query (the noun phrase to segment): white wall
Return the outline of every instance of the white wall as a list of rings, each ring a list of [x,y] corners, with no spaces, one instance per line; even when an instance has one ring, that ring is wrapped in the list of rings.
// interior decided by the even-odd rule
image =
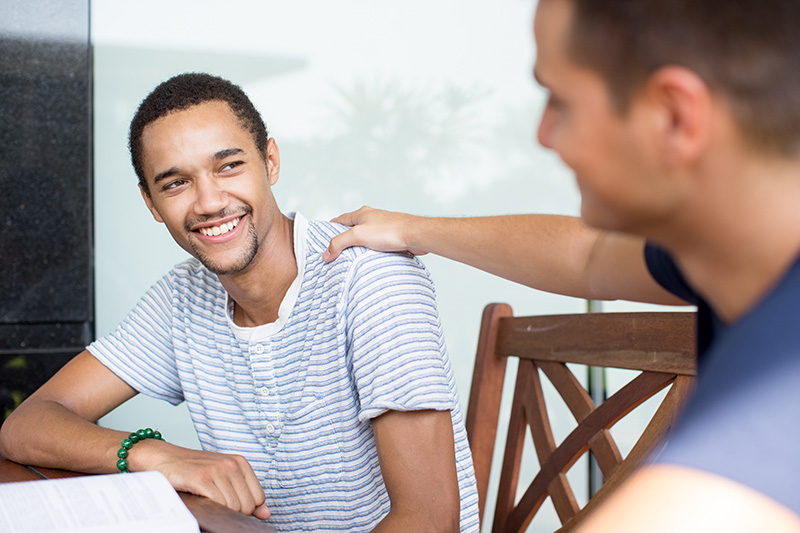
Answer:
[[[178,72],[197,70],[222,75],[241,85],[260,109],[282,153],[282,173],[274,192],[283,211],[301,210],[308,218],[329,218],[364,204],[422,214],[455,216],[529,212],[577,214],[578,196],[571,175],[554,155],[535,145],[535,129],[545,96],[530,77],[535,53],[531,31],[534,2],[519,0],[409,0],[401,3],[371,0],[298,0],[290,2],[246,0],[140,0],[136,2],[92,0],[92,18],[95,70],[94,145],[97,335],[109,333],[153,282],[185,256],[162,227],[153,221],[140,198],[126,148],[128,123],[139,101],[159,82]],[[522,314],[584,312],[586,302],[530,290],[435,256],[424,257],[436,283],[441,316],[465,409],[482,307],[491,301],[506,301]],[[102,419],[104,424],[124,430],[157,425],[170,441],[189,446],[199,446],[184,408],[138,398]],[[554,530],[553,513],[531,529]],[[570,417],[562,410],[564,420],[555,422],[567,429]]]

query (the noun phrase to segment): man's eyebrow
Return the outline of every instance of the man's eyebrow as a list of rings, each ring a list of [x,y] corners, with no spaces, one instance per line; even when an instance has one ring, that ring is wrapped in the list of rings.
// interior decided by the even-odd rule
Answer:
[[[170,168],[156,175],[154,179],[154,184],[157,184],[158,182],[168,178],[174,175],[179,173],[179,169],[175,167]]]
[[[211,158],[216,161],[222,160],[233,155],[245,152],[239,148],[228,148],[226,149],[220,150],[212,155]],[[154,185],[159,182],[181,172],[177,167],[173,167],[156,175],[154,179]]]
[[[229,148],[218,151],[212,157],[212,159],[218,161],[226,158],[240,153],[244,153],[243,149],[237,148]]]

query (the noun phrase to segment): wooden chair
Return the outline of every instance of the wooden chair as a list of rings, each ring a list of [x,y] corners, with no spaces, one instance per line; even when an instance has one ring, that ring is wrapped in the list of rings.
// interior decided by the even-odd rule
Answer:
[[[474,461],[482,522],[485,507],[507,361],[510,356],[520,359],[513,398],[493,526],[493,532],[516,532],[525,530],[549,495],[562,524],[559,532],[570,531],[595,507],[605,499],[662,440],[691,390],[695,371],[695,313],[679,312],[632,313],[593,313],[570,315],[515,317],[507,304],[490,304],[484,310],[469,402],[466,425]],[[565,363],[640,370],[640,374],[601,404],[597,406]],[[609,431],[612,426],[644,401],[671,384],[670,389],[630,453],[623,459]],[[581,510],[565,475],[574,463],[590,448],[603,475],[604,484]],[[576,420],[577,426],[557,447],[550,426],[539,370],[549,379]],[[539,471],[518,502],[516,498],[524,438],[529,428],[540,465]]]

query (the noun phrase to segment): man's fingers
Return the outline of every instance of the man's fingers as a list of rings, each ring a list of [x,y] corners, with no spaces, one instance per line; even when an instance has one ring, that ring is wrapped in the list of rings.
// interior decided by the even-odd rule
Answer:
[[[269,517],[270,513],[269,509],[264,505],[265,497],[263,490],[256,480],[257,489],[251,486],[239,475],[231,477],[225,476],[221,476],[216,479],[215,489],[212,494],[217,495],[221,495],[221,499],[209,496],[212,499],[232,510],[248,515],[252,514],[258,518],[265,519]],[[253,478],[255,478],[254,474],[250,473]]]
[[[356,241],[356,237],[352,228],[332,238],[327,248],[322,257],[324,261],[331,262],[338,258],[342,250],[349,247],[362,244]],[[332,219],[332,222],[348,226],[355,226],[360,224],[363,214],[374,209],[367,206],[363,206],[357,210],[342,214]]]
[[[247,500],[242,500],[241,488],[245,485],[241,481],[237,461],[231,456],[221,456],[218,460],[208,466],[202,474],[200,488],[203,495],[235,511],[249,514],[255,506],[252,502],[248,507]]]
[[[353,228],[333,237],[330,242],[328,247],[322,257],[324,261],[331,262],[335,260],[344,249],[354,245],[355,243],[355,237],[353,233]]]
[[[252,515],[262,520],[266,520],[270,517],[271,513],[267,506],[264,504],[257,506],[252,514]]]
[[[242,498],[242,494],[236,488],[229,479],[224,477],[217,479],[217,486],[225,499],[221,503],[230,509],[239,512],[250,514],[250,510],[254,508],[254,505],[248,505],[247,500]]]
[[[184,490],[191,493],[205,497],[221,505],[229,507],[228,498],[213,475],[208,474],[201,476],[194,480],[186,480],[186,484],[177,485],[173,484],[177,490]]]
[[[363,206],[355,211],[348,212],[340,215],[336,217],[331,220],[332,222],[342,224],[342,225],[353,226],[359,223],[359,218],[364,212],[373,210],[373,208],[367,206]]]
[[[252,468],[244,457],[236,455],[214,454],[199,452],[202,459],[191,462],[191,468],[183,468],[173,481],[173,486],[179,490],[184,490],[210,499],[232,510],[264,519],[271,514],[265,505],[265,494]]]
[[[223,486],[222,489],[229,501],[228,507],[247,515],[254,514],[259,507],[263,506],[265,499],[265,495],[262,487],[250,465],[244,457],[236,455],[229,456],[231,462],[225,462],[226,471],[224,476],[220,478],[220,482]]]
[[[252,514],[260,518],[266,512],[265,520],[270,514],[269,509],[264,505],[265,501],[265,494],[260,482],[254,472],[250,464],[242,457],[240,463],[240,467],[242,471],[244,482],[243,490],[247,491],[253,503],[254,507],[248,514]]]
[[[400,252],[425,253],[427,250],[410,250],[405,233],[408,229],[409,224],[416,219],[410,215],[380,210],[365,206],[356,211],[344,214],[332,220],[341,224],[353,226],[350,229],[332,238],[327,249],[322,256],[325,261],[330,262],[335,260],[345,248],[356,246],[362,246],[383,252]]]

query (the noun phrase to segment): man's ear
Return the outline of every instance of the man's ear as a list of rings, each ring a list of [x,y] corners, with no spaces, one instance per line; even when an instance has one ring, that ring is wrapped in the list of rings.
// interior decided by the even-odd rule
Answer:
[[[656,145],[666,165],[690,165],[704,154],[709,145],[713,131],[712,95],[710,89],[700,76],[691,70],[681,66],[665,66],[655,71],[649,78],[644,89],[643,95],[656,112],[655,133],[658,137]]]
[[[280,158],[278,146],[274,138],[270,138],[267,143],[266,150],[266,164],[270,185],[274,186],[277,182],[279,178],[280,164]]]
[[[148,193],[143,188],[140,183],[138,186],[143,199],[154,218],[157,222],[162,223],[164,222],[160,215],[154,206],[152,199]]]

